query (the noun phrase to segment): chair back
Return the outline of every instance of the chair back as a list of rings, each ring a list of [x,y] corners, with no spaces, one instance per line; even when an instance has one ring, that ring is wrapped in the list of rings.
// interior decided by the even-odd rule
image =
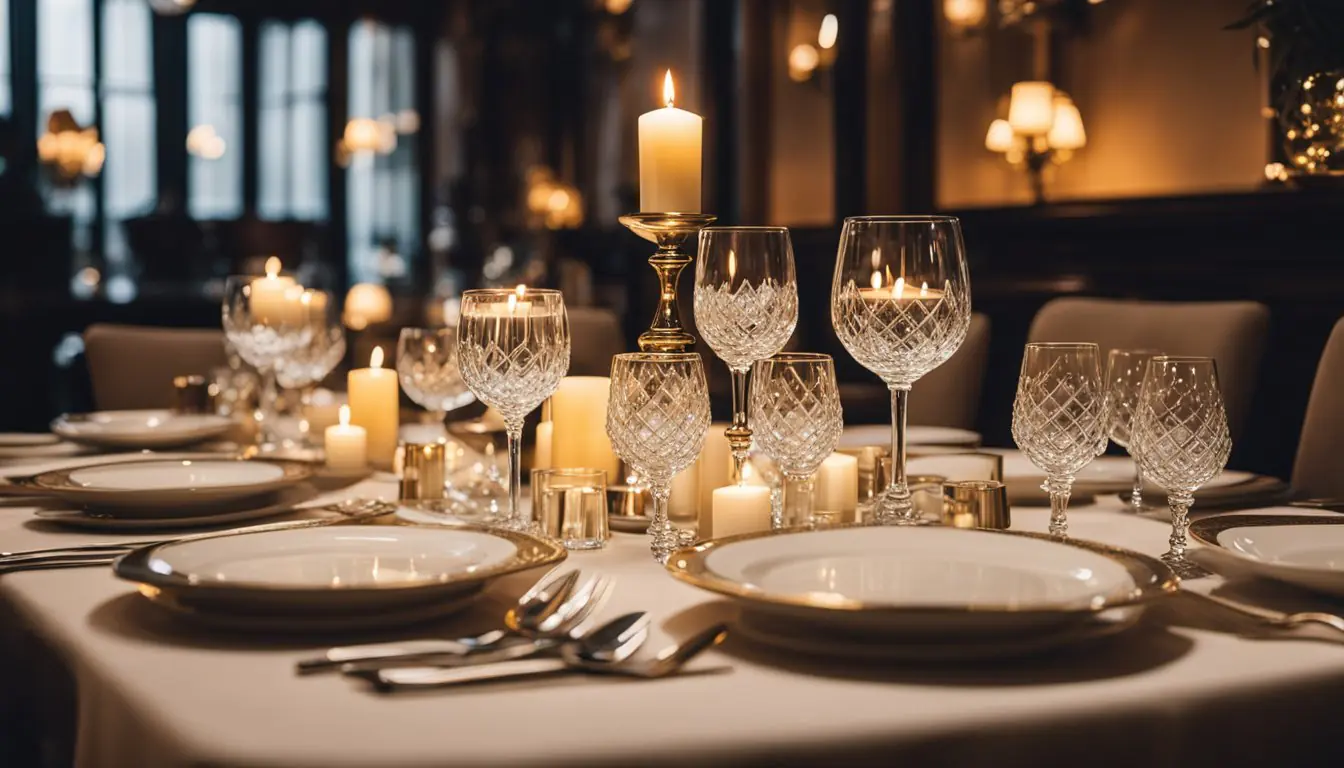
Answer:
[[[198,374],[209,378],[214,369],[227,364],[223,331],[213,329],[187,329],[105,324],[93,324],[84,333],[85,354],[91,378],[95,403],[99,410],[170,408],[174,403],[173,377]]]
[[[1344,318],[1335,325],[1322,354],[1311,391],[1290,484],[1297,495],[1312,498],[1344,498],[1344,442]]]
[[[990,321],[986,315],[975,313],[972,317],[967,335],[963,343],[947,361],[915,382],[909,398],[908,423],[914,425],[941,426],[969,429],[976,427],[982,387],[987,367],[990,339]]]

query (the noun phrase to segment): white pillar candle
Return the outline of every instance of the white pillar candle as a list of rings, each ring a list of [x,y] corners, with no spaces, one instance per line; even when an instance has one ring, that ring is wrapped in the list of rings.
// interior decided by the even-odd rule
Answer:
[[[857,457],[840,453],[833,453],[823,461],[818,473],[814,493],[814,509],[818,511],[838,513],[840,521],[853,521],[858,502],[858,480],[859,462]]]
[[[536,431],[536,444],[534,458],[532,465],[533,469],[550,469],[553,465],[552,457],[553,435],[553,422],[547,421],[538,424]],[[609,478],[610,483],[613,478]]]
[[[606,470],[609,483],[619,480],[619,462],[606,431],[606,418],[609,399],[610,381],[609,377],[564,377],[551,399],[551,422],[553,426],[551,454],[552,465],[558,468],[589,468]]]
[[[711,507],[713,491],[730,484],[731,466],[731,448],[723,432],[731,425],[724,423],[712,423],[709,428],[698,461],[700,466],[698,482],[700,499],[699,504],[702,515],[707,515]]]
[[[669,503],[669,519],[680,522],[696,520],[699,503],[699,469],[698,462],[694,462],[676,475],[672,481]]]
[[[701,532],[701,538],[719,538],[739,534],[771,530],[771,502],[769,489],[760,486],[734,485],[717,489],[713,492],[711,524],[710,532]]]
[[[350,424],[351,414],[349,406],[342,405],[339,410],[339,423],[326,428],[324,435],[325,441],[326,463],[329,468],[342,472],[355,472],[367,468],[367,434],[365,429],[359,426]]]
[[[301,304],[303,289],[296,284],[293,278],[279,275],[281,263],[277,257],[270,257],[265,264],[266,277],[251,281],[250,288],[250,310],[255,322],[262,324],[277,325],[297,322],[306,311]]]
[[[699,115],[673,107],[674,91],[670,70],[664,80],[664,107],[641,115],[638,120],[641,212],[699,212],[701,207],[702,145],[702,119]]]
[[[377,469],[392,469],[398,438],[399,414],[399,391],[396,371],[382,368],[383,354],[381,347],[375,347],[371,357],[369,368],[352,370],[348,375],[349,405],[352,423],[364,428],[368,434],[369,461]]]

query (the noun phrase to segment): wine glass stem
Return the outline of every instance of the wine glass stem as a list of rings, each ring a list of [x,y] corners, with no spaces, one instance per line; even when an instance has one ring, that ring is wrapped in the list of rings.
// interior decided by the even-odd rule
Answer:
[[[1143,509],[1142,492],[1142,472],[1136,460],[1134,481],[1130,503],[1131,511],[1140,513]]]
[[[750,386],[750,368],[733,369],[731,370],[732,390],[732,424],[725,432],[732,454],[731,481],[736,484],[741,484],[743,468],[748,458],[752,442],[752,432],[749,426],[748,409]]]
[[[1043,487],[1049,495],[1051,511],[1049,527],[1049,533],[1054,536],[1062,538],[1067,537],[1067,509],[1071,491],[1072,477],[1048,477]]]
[[[277,437],[275,431],[277,415],[278,392],[274,366],[268,366],[259,370],[261,377],[261,387],[259,395],[257,416],[260,426],[257,437],[258,443],[263,445],[276,443]]]
[[[649,479],[649,488],[653,506],[653,512],[648,533],[651,537],[650,548],[655,559],[662,563],[666,563],[671,552],[676,548],[678,539],[668,516],[670,492],[670,483],[660,479]]]
[[[813,520],[813,505],[814,475],[786,475],[784,490],[784,523],[788,526],[799,526],[810,525]]]
[[[883,501],[877,505],[877,522],[885,524],[901,522],[913,522],[916,518],[907,483],[907,472],[906,431],[909,393],[912,385],[906,383],[889,384],[891,396],[892,440],[891,444],[892,464],[891,478]]]
[[[521,526],[523,522],[520,506],[521,486],[521,458],[522,426],[521,422],[517,423],[510,422],[506,424],[508,453],[508,475],[509,513],[506,523],[510,526]]]
[[[1169,541],[1169,551],[1166,559],[1183,560],[1188,546],[1187,535],[1189,524],[1188,513],[1193,501],[1193,496],[1189,494],[1168,493],[1168,497],[1172,521],[1172,531]]]

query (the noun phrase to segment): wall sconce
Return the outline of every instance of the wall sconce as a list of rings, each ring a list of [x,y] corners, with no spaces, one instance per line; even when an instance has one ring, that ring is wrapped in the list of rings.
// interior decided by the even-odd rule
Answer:
[[[950,29],[958,34],[967,34],[982,27],[988,16],[988,0],[943,0],[943,13]]]
[[[99,140],[99,134],[96,127],[81,128],[68,109],[59,109],[50,114],[45,132],[38,138],[37,146],[39,159],[55,184],[71,187],[83,177],[94,177],[99,174],[105,159],[105,147]]]
[[[788,58],[788,71],[790,79],[798,83],[808,82],[819,68],[829,68],[834,62],[836,54],[835,48],[838,38],[838,18],[833,14],[825,14],[819,27],[816,47],[807,42],[796,45],[790,50]]]
[[[1047,163],[1062,164],[1070,159],[1074,151],[1086,146],[1086,135],[1079,110],[1066,93],[1056,90],[1050,82],[1028,81],[1015,84],[1012,89],[1007,119],[996,119],[990,124],[985,141],[986,149],[1003,154],[1012,167],[1025,169],[1029,176],[1034,198],[1037,203],[1044,202],[1043,171]]]
[[[337,163],[344,167],[348,165],[351,158],[358,155],[388,155],[396,150],[399,120],[398,116],[388,115],[380,119],[366,118],[352,118],[346,124],[342,139],[336,144]],[[418,114],[414,114],[415,129],[418,129]]]

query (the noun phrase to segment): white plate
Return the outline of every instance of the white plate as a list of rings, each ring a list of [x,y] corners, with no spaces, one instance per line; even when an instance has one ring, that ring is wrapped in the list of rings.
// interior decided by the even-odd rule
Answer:
[[[255,533],[226,534],[139,550],[119,560],[113,568],[118,576],[171,594],[174,601],[191,609],[253,616],[287,611],[325,615],[405,607],[476,591],[486,581],[505,574],[556,563],[565,558],[564,547],[526,535],[471,526],[333,525]]]
[[[49,446],[57,444],[61,438],[51,433],[0,433],[0,447],[7,448],[15,448],[45,446]]]
[[[1176,589],[1170,570],[1152,558],[1090,542],[1054,539],[1038,534],[930,527],[845,527],[811,531],[784,531],[719,539],[674,553],[667,566],[674,576],[701,588],[738,598],[751,608],[854,630],[903,637],[960,636],[977,632],[1026,632],[1084,620],[1103,609],[1135,604]]]
[[[1344,515],[1303,515],[1300,508],[1280,507],[1208,517],[1191,524],[1191,534],[1200,542],[1235,559],[1255,574],[1322,593],[1344,597]]]
[[[906,434],[907,445],[942,445],[966,447],[979,446],[982,437],[974,431],[948,427],[912,425],[907,427]],[[845,428],[838,444],[839,448],[858,448],[872,445],[889,446],[891,442],[891,429],[889,425],[856,425]]]
[[[45,459],[77,456],[96,452],[93,448],[70,442],[59,441],[54,443],[30,446],[8,446],[0,445],[0,460],[23,459]]]
[[[277,516],[295,511],[295,506],[318,496],[317,490],[305,484],[285,489],[275,494],[267,494],[261,501],[261,505],[247,504],[241,509],[233,506],[221,511],[212,511],[202,514],[166,518],[114,517],[116,511],[40,509],[34,514],[39,520],[74,529],[112,532],[144,530],[189,529],[216,526]]]
[[[200,514],[199,505],[221,504],[259,495],[295,485],[311,476],[311,468],[301,463],[217,459],[170,460],[164,459],[126,462],[79,467],[43,473],[33,479],[32,485],[44,494],[87,507],[119,508],[121,517],[187,517]]]
[[[218,437],[229,431],[234,424],[229,417],[211,414],[176,414],[166,410],[127,410],[61,415],[52,424],[52,432],[68,440],[101,448],[156,449],[189,445]]]
[[[1093,493],[1116,492],[1132,490],[1136,464],[1131,458],[1122,456],[1099,456],[1080,471],[1075,478],[1075,487]],[[1044,482],[1044,474],[1019,450],[1001,450],[1004,457],[1004,473],[1006,482]],[[1227,470],[1204,485],[1205,489],[1229,486],[1247,482],[1257,477],[1254,473],[1231,470]]]
[[[172,592],[160,591],[145,595],[151,602],[189,623],[213,629],[239,632],[293,635],[319,634],[326,635],[396,628],[434,621],[460,612],[471,606],[482,595],[481,587],[451,597],[403,607],[377,611],[333,615],[257,614],[219,612],[194,608],[177,600]]]

